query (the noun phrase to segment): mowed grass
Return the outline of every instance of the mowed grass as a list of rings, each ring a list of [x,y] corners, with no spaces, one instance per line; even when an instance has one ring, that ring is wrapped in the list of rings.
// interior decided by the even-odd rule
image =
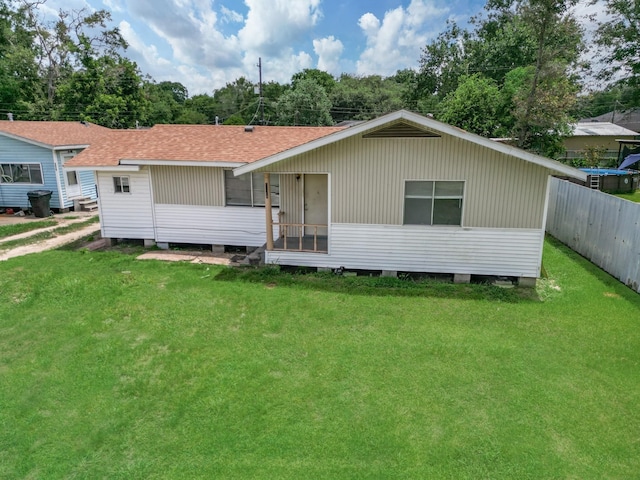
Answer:
[[[342,278],[231,271],[221,267],[142,261],[117,253],[46,252],[0,263],[0,478],[262,478],[266,479],[407,478],[578,479],[637,478],[640,466],[640,296],[552,240],[544,247],[547,276],[535,293],[494,287],[412,283],[384,279]]]
[[[624,199],[629,200],[633,202],[640,203],[640,190],[636,190],[636,191],[629,193],[622,193],[614,195]]]
[[[30,231],[53,226],[57,225],[57,220],[43,220],[41,221],[34,221],[22,223],[7,225],[0,226],[0,239],[19,234]]]

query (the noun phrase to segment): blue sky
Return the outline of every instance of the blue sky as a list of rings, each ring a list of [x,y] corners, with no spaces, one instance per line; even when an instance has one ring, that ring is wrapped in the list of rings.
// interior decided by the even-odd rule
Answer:
[[[422,47],[444,29],[448,19],[464,25],[468,19],[482,10],[485,0],[185,0],[48,0],[41,8],[43,16],[52,16],[60,9],[106,9],[112,13],[113,26],[118,26],[130,46],[126,56],[137,62],[143,73],[151,75],[156,81],[178,81],[187,87],[190,94],[209,93],[242,76],[254,82],[258,81],[257,58],[262,57],[264,81],[289,82],[293,74],[305,68],[318,68],[337,76],[341,73],[392,75],[399,69],[417,67]]]

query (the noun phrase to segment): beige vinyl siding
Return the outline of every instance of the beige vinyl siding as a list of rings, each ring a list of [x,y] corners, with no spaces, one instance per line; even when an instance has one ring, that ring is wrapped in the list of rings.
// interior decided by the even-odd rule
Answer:
[[[439,138],[365,139],[356,136],[266,168],[278,173],[331,173],[331,219],[335,223],[402,225],[403,219],[404,184],[406,180],[448,180],[465,181],[465,194],[463,210],[463,226],[494,228],[542,228],[547,179],[550,172],[546,169],[463,140],[445,135]],[[288,189],[289,184],[282,184],[281,189],[281,201],[286,202],[285,213],[289,205],[291,193]]]
[[[623,136],[576,136],[572,137],[569,137],[564,140],[564,145],[567,150],[584,150],[587,146],[596,147],[604,147],[608,150],[618,151],[619,144],[615,139],[632,139],[635,137]]]
[[[155,204],[218,206],[224,206],[224,170],[219,167],[191,167],[169,166],[153,166],[151,169]]]
[[[303,177],[297,178],[297,175],[280,175],[280,192],[286,191],[287,195],[280,195],[280,221],[283,223],[302,223],[303,216],[302,215]]]

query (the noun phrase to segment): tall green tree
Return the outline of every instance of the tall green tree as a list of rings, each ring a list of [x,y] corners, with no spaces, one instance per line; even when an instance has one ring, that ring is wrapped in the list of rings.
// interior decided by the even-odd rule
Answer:
[[[330,114],[331,102],[324,88],[313,79],[307,78],[297,82],[296,87],[288,91],[280,97],[277,106],[277,123],[280,125],[294,125],[315,126],[332,125],[333,121]]]
[[[40,7],[46,4],[47,0],[19,0],[19,13],[25,17],[27,26],[31,30],[39,64],[41,78],[45,81],[47,102],[53,106],[59,84],[71,75],[75,69],[82,67],[87,57],[110,56],[118,56],[120,52],[128,47],[118,28],[109,28],[108,24],[111,20],[111,12],[100,10],[91,12],[86,9],[59,11],[57,20],[48,23],[40,17]]]
[[[516,136],[519,147],[549,155],[556,154],[560,147],[556,135],[561,134],[568,124],[567,114],[575,102],[579,87],[574,79],[568,73],[570,59],[577,59],[582,48],[582,31],[571,11],[577,0],[529,0],[515,4],[523,20],[532,31],[536,44],[535,64],[530,67],[529,74],[516,99],[516,108],[514,112]]]
[[[227,84],[222,88],[214,91],[213,95],[220,120],[223,121],[232,116],[242,118],[244,124],[250,123],[258,111],[259,101],[259,95],[255,92],[256,85],[244,77],[240,77],[233,82]]]
[[[63,120],[85,120],[112,128],[130,128],[147,121],[150,104],[143,94],[142,79],[136,64],[124,57],[103,55],[95,58],[87,54],[82,61],[82,68],[76,69],[59,85],[56,95],[56,118]]]
[[[442,102],[438,118],[443,121],[454,125],[471,132],[487,137],[494,137],[500,134],[500,125],[498,113],[502,99],[500,91],[495,81],[480,74],[476,74],[469,76],[465,76],[460,79],[458,87],[455,91],[448,94]]]
[[[12,113],[22,116],[26,105],[32,104],[38,94],[40,83],[36,58],[36,52],[33,45],[33,35],[26,25],[26,19],[24,15],[10,7],[6,1],[0,0],[0,113]]]
[[[419,63],[419,72],[417,86],[421,97],[427,97],[435,94],[440,100],[457,88],[459,79],[468,72],[468,60],[465,54],[464,44],[468,41],[469,32],[460,28],[453,22],[448,22],[445,31],[440,33],[437,37],[423,48]]]
[[[634,95],[632,99],[634,106],[640,105],[640,3],[636,0],[604,0],[607,16],[607,20],[599,24],[596,37],[597,43],[604,48],[604,57],[607,61],[599,74],[600,78],[608,81],[620,75],[624,82],[634,89]]]
[[[402,86],[392,78],[384,78],[378,75],[358,76],[342,74],[329,96],[332,106],[331,113],[335,122],[346,120],[368,120],[397,109],[402,108]]]
[[[327,94],[330,94],[336,83],[336,81],[332,75],[324,71],[317,69],[303,69],[302,71],[293,75],[291,81],[291,87],[295,88],[300,81],[306,79],[311,79],[323,87]]]

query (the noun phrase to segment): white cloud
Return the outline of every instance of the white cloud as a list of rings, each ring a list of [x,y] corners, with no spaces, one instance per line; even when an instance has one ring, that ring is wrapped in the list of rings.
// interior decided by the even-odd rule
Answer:
[[[382,21],[370,12],[361,16],[358,23],[366,38],[366,47],[356,64],[357,73],[361,75],[379,74],[384,75],[391,75],[397,70],[415,65],[419,56],[420,50],[426,43],[430,36],[429,27],[439,29],[442,24],[442,20],[450,10],[446,8],[438,8],[428,0],[413,0],[406,10],[401,6],[386,12]]]
[[[228,23],[240,23],[244,21],[244,17],[239,13],[222,6],[221,11],[223,15],[223,21],[227,22]]]
[[[121,0],[102,0],[106,8],[114,12],[124,12],[124,7]]]
[[[330,36],[325,38],[313,40],[314,51],[318,57],[317,68],[325,71],[335,76],[340,74],[340,58],[344,48],[344,46],[341,41],[333,36]]]
[[[293,44],[316,25],[321,16],[321,12],[319,8],[320,0],[273,0],[269,1],[261,0],[244,0],[249,9],[244,27],[238,32],[238,37],[243,48],[250,51],[254,50],[264,55],[277,56],[281,50]]]

